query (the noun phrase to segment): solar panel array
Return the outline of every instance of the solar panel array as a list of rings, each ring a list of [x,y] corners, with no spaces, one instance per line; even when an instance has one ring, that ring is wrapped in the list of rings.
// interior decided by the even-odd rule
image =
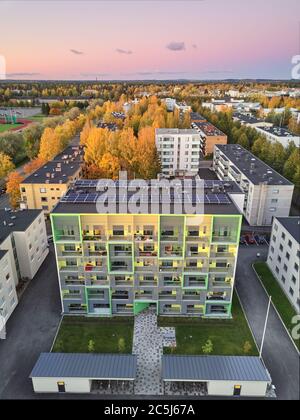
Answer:
[[[95,203],[98,201],[103,203],[107,201],[111,203],[117,203],[138,202],[147,204],[148,203],[169,203],[180,204],[184,202],[190,203],[207,204],[230,204],[231,201],[226,194],[217,193],[219,194],[208,193],[203,195],[192,191],[186,191],[183,193],[171,193],[155,192],[151,194],[149,190],[146,188],[144,194],[136,195],[136,192],[123,192],[119,190],[117,195],[112,195],[114,194],[109,195],[101,193],[76,193],[72,192],[62,197],[61,202],[64,203]]]

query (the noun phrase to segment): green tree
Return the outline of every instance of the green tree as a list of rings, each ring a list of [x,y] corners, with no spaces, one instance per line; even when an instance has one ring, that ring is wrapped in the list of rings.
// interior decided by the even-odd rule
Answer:
[[[212,353],[213,351],[213,344],[211,340],[207,340],[207,341],[204,345],[203,347],[202,345],[202,350],[203,354],[206,354],[207,355]]]
[[[38,155],[41,137],[43,132],[44,128],[41,124],[34,124],[29,127],[25,130],[23,132],[23,137],[25,144],[25,149],[27,156],[31,159],[35,158]]]
[[[237,142],[240,145],[246,149],[249,149],[249,141],[247,136],[244,132],[239,138]]]

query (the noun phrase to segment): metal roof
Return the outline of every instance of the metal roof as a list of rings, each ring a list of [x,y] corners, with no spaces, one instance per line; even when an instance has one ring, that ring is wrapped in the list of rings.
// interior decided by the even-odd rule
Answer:
[[[69,377],[97,379],[116,379],[133,380],[136,376],[136,356],[132,355],[104,354],[91,354],[69,353],[41,353],[41,354],[30,375],[30,378],[39,377],[51,377],[64,378]]]
[[[165,355],[162,360],[162,379],[168,381],[224,381],[256,381],[271,382],[270,376],[264,366],[259,357],[227,356],[169,356]]]

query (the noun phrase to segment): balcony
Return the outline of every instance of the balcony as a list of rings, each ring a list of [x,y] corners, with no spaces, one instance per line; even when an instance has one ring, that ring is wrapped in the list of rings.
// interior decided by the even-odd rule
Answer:
[[[162,313],[166,315],[181,315],[181,308],[163,308]]]
[[[146,301],[151,300],[155,300],[154,297],[153,293],[146,293],[146,292],[142,294],[136,293],[135,296],[135,300],[144,300]]]
[[[134,240],[137,242],[153,242],[158,240],[158,238],[157,234],[146,235],[137,233],[135,234],[134,235]]]
[[[179,274],[182,270],[182,267],[170,266],[163,266],[163,265],[159,267],[159,271],[162,272],[166,272],[175,273],[179,272]]]
[[[97,234],[90,233],[92,234],[87,233],[83,233],[83,240],[87,242],[104,241],[108,240],[107,239],[107,236],[103,234],[95,235]]]
[[[121,264],[118,262],[113,262],[111,263],[110,272],[117,272],[122,273],[122,272],[126,273],[130,273],[134,270],[133,269],[131,264]]]
[[[186,241],[187,243],[192,242],[207,242],[211,239],[207,236],[199,236],[199,232],[198,234],[191,234],[188,232],[186,237]]]
[[[198,316],[204,315],[204,310],[202,309],[187,309],[187,314],[190,315],[200,315]]]
[[[150,273],[157,272],[158,270],[158,265],[156,264],[148,264],[146,265],[136,265],[135,267],[135,271],[138,272],[146,272]]]
[[[82,249],[68,250],[62,250],[64,249],[57,248],[57,256],[60,257],[71,257],[82,256]]]
[[[139,257],[146,257],[153,258],[158,256],[158,252],[153,250],[154,251],[147,251],[137,250],[136,254],[138,258]]]
[[[235,258],[235,254],[231,252],[211,252],[210,255],[211,258]]]
[[[84,267],[84,271],[87,272],[93,272],[106,273],[107,271],[107,266],[105,265],[100,265],[86,264]]]
[[[221,235],[223,236],[217,235],[213,235],[212,240],[212,242],[217,243],[236,243],[237,241],[237,240],[236,236],[229,236]]]
[[[133,240],[133,235],[118,234],[114,233],[116,234],[113,234],[109,235],[109,240],[112,241],[118,241],[125,242],[123,241],[130,242]]]
[[[207,267],[209,266],[200,266],[202,267],[191,265],[192,266],[186,265],[184,269],[185,274],[186,273],[190,272],[197,273],[207,273],[209,268]]]
[[[160,293],[158,297],[159,300],[164,301],[175,301],[177,300],[177,296],[176,294]]]
[[[84,252],[84,256],[87,257],[105,257],[107,256],[107,252],[106,248],[102,249],[98,249],[92,250],[86,249]]]
[[[184,293],[182,297],[183,300],[194,301],[199,301],[201,297],[201,295],[199,294],[194,294],[190,293],[192,294],[186,293],[186,294]]]
[[[182,258],[183,256],[183,248],[180,246],[163,246],[161,250],[161,258]]]
[[[81,266],[77,265],[73,264],[75,265],[70,265],[62,266],[59,268],[60,272],[78,272],[78,270],[79,270]]]
[[[177,242],[179,241],[179,237],[178,235],[176,236],[177,235],[166,234],[162,233],[161,236],[160,242]]]

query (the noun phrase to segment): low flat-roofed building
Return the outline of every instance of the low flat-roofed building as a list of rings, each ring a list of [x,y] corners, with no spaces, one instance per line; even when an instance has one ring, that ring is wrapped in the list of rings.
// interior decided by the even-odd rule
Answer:
[[[49,253],[48,247],[47,234],[43,212],[40,210],[28,210],[18,211],[0,210],[0,264],[3,270],[0,270],[0,307],[5,323],[6,323],[16,306],[18,301],[16,289],[21,280],[31,280],[35,275]]]
[[[271,384],[271,378],[263,363],[259,357],[239,356],[180,356],[164,355],[162,359],[162,378],[164,385],[164,393],[168,395],[172,395],[172,385],[184,384],[194,389],[197,384],[201,384],[205,394],[211,396],[217,396],[266,397],[267,392]]]
[[[192,126],[200,135],[202,141],[201,144],[201,151],[203,156],[209,155],[213,154],[214,150],[214,146],[217,144],[227,144],[227,135],[220,130],[208,121],[202,122],[192,122]]]
[[[191,123],[196,122],[203,122],[207,121],[206,118],[205,118],[200,114],[196,112],[192,112],[190,113]]]
[[[269,267],[278,283],[293,306],[298,313],[300,312],[300,301],[299,290],[300,286],[299,282],[300,266],[300,217],[279,217],[274,219],[270,243],[267,261]]]
[[[253,128],[260,127],[272,127],[273,125],[272,123],[264,121],[265,120],[259,119],[251,115],[239,113],[234,113],[233,116],[233,120],[236,121],[240,122],[242,126],[243,125],[248,126]]]
[[[241,187],[245,194],[245,199],[243,213],[249,224],[253,226],[271,225],[274,217],[284,217],[289,216],[292,200],[294,188],[293,184],[262,161],[241,146],[236,144],[230,144],[226,145],[216,145],[215,148],[213,167],[219,179],[235,181]]]
[[[75,181],[81,177],[83,161],[83,152],[81,146],[70,146],[58,155],[51,161],[46,163],[33,173],[23,180],[20,185],[21,199],[20,207],[23,209],[43,209],[46,215],[52,210],[59,200],[67,191],[71,182]]]
[[[294,143],[298,148],[300,145],[300,136],[297,136],[293,134],[289,131],[283,128],[273,126],[269,127],[263,126],[265,127],[255,127],[255,128],[259,133],[263,135],[270,141],[274,143],[276,141],[282,144],[283,147],[288,147],[290,143],[294,142]]]
[[[110,394],[113,394],[113,388],[120,385],[120,389],[119,394],[121,394],[121,386],[124,394],[128,393],[133,394],[133,383],[136,378],[137,360],[137,356],[124,354],[95,354],[73,353],[41,353],[41,354],[30,375],[32,382],[34,391],[38,393],[89,393],[94,390],[98,390],[101,385],[102,387],[104,382],[109,385],[108,390]]]

